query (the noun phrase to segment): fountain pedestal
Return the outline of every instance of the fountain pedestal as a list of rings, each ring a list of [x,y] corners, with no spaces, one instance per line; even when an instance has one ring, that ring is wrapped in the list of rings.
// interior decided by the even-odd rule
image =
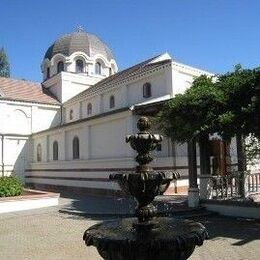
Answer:
[[[135,135],[127,136],[126,140],[137,153],[136,160],[139,164],[134,173],[126,174],[111,174],[110,179],[118,181],[137,200],[138,204],[135,214],[136,218],[126,218],[113,220],[94,225],[85,231],[83,238],[87,246],[95,246],[102,257],[107,260],[183,260],[188,258],[194,250],[196,245],[202,245],[204,240],[208,238],[207,231],[203,225],[194,221],[171,218],[156,218],[156,210],[152,203],[155,197],[164,189],[169,185],[171,181],[177,178],[178,174],[171,172],[156,172],[148,165],[153,159],[151,153],[162,140],[162,136],[152,134],[148,131],[151,127],[148,118],[142,117],[138,121],[137,125],[140,132]]]

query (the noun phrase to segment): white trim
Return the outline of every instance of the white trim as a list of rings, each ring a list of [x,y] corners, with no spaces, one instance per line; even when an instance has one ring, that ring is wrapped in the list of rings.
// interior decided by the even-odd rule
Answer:
[[[36,101],[35,102],[29,101],[22,101],[18,100],[20,101],[6,99],[2,98],[4,99],[0,99],[0,103],[11,103],[11,104],[15,103],[15,105],[26,106],[34,106],[41,107],[56,108],[60,108],[61,105],[57,104],[58,105],[50,104],[40,103]],[[27,104],[24,104],[25,103]]]
[[[185,64],[173,61],[172,62],[172,67],[175,69],[180,70],[180,71],[185,73],[185,72],[189,74],[194,74],[194,73],[202,75],[203,74],[210,76],[214,76],[216,75],[212,73],[204,70],[199,69],[186,65]]]

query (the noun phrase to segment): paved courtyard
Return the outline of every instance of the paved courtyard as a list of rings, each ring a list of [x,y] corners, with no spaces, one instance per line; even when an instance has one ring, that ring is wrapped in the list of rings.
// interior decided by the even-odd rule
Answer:
[[[108,199],[104,201],[97,198],[74,199],[62,198],[59,207],[55,207],[0,215],[0,260],[46,259],[75,260],[79,259],[96,260],[100,260],[97,251],[92,247],[85,247],[82,237],[84,232],[88,227],[97,222],[109,217],[108,214],[102,218],[98,214],[94,214],[98,209],[103,208],[105,213],[110,213],[112,208],[116,211],[123,212],[128,209],[132,209],[133,205],[128,205],[119,200],[116,201]],[[195,219],[202,222],[208,229],[211,239],[205,242],[203,246],[197,248],[190,259],[193,260],[231,260],[260,260],[260,221],[226,218],[218,216],[211,216],[209,217],[198,217]]]

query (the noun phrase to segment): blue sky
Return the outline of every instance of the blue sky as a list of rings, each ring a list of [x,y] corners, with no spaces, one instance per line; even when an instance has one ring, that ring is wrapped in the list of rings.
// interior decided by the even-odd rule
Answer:
[[[96,34],[112,49],[119,68],[123,69],[159,53],[167,52],[178,61],[217,73],[222,73],[232,69],[235,64],[240,63],[245,67],[253,68],[260,65],[260,0],[138,0],[48,0],[1,0],[0,8],[1,12],[0,19],[0,47],[3,46],[8,54],[11,65],[11,73],[13,78],[22,78],[35,81],[41,81],[40,65],[45,52],[51,43],[61,35],[74,31],[78,25],[82,25],[86,31]]]

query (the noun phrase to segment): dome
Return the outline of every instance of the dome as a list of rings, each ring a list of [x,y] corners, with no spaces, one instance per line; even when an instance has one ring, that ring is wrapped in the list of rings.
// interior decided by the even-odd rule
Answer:
[[[52,57],[57,54],[62,54],[65,56],[70,56],[72,53],[77,52],[83,52],[89,56],[91,57],[97,55],[95,54],[100,54],[102,55],[109,61],[114,58],[111,51],[105,43],[101,41],[98,37],[92,34],[86,32],[78,31],[79,32],[74,32],[70,34],[67,34],[58,39],[50,46],[45,54],[44,59],[49,59],[50,61]]]

